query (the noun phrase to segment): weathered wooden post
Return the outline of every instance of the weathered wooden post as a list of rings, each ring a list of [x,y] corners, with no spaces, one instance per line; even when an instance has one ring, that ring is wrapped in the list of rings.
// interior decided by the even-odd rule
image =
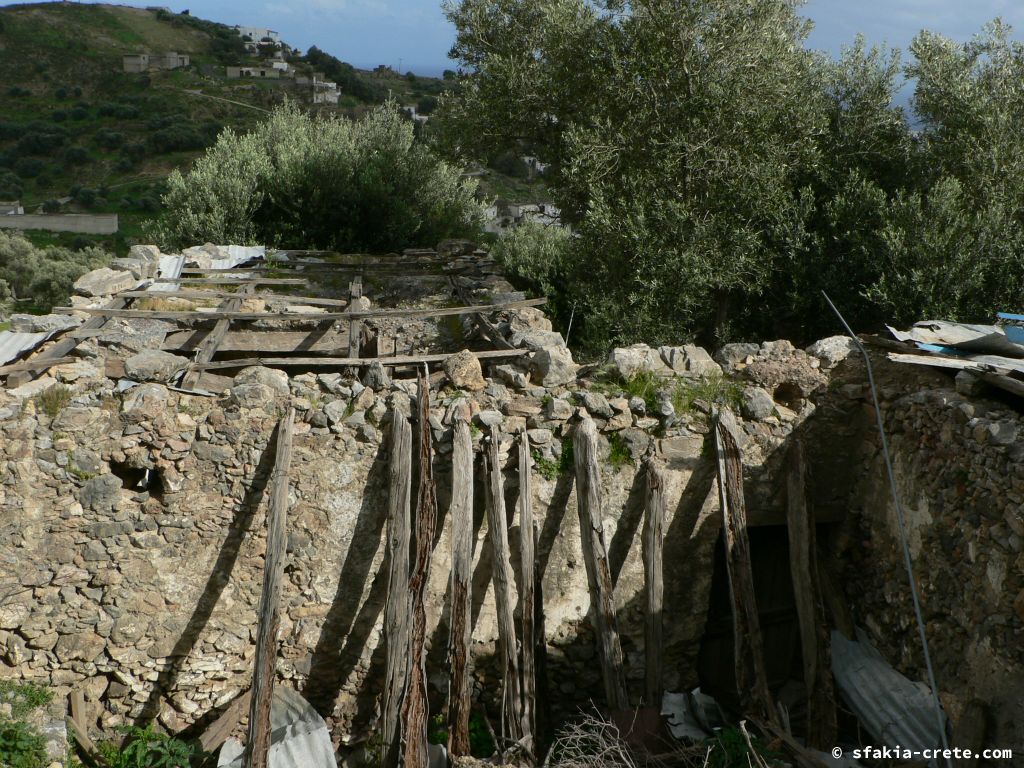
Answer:
[[[432,468],[432,436],[429,421],[429,382],[425,364],[418,376],[418,428],[420,471],[415,520],[415,553],[410,574],[409,589],[411,609],[409,679],[402,708],[403,734],[403,759],[401,765],[405,768],[427,768],[429,760],[427,735],[428,709],[425,642],[426,630],[425,591],[429,573],[437,514],[436,496]]]
[[[535,606],[536,536],[532,506],[531,485],[531,468],[532,462],[529,439],[526,430],[522,429],[519,436],[519,500],[521,567],[521,602],[522,624],[521,646],[522,666],[522,714],[524,739],[532,756],[536,750],[536,683],[535,646],[536,642],[534,620]]]
[[[503,737],[517,743],[523,736],[522,712],[512,594],[512,571],[510,561],[502,478],[499,460],[500,429],[494,425],[491,430],[487,464],[488,478],[488,502],[487,506],[489,533],[493,548],[494,558],[492,581],[495,595],[503,686],[503,707],[505,716],[502,725]]]
[[[468,409],[458,408],[456,412],[453,431],[453,446],[452,497],[450,509],[452,524],[452,543],[451,596],[449,654],[450,673],[449,692],[449,725],[448,748],[453,757],[470,755],[469,726],[471,707],[471,687],[469,657],[471,638],[471,620],[473,532],[473,450],[468,421]]]
[[[411,604],[409,592],[410,544],[411,531],[410,512],[411,484],[411,427],[407,416],[393,409],[391,431],[387,539],[389,567],[389,581],[385,610],[386,676],[382,714],[382,765],[397,765],[400,753],[401,731],[399,717],[409,675],[409,625],[411,614]]]
[[[807,744],[817,749],[824,749],[835,744],[837,731],[836,706],[831,672],[830,637],[825,618],[817,567],[816,534],[814,522],[807,507],[805,492],[805,469],[802,443],[797,437],[792,444],[790,472],[787,477],[787,516],[791,572],[800,630],[805,685],[807,693]]]
[[[576,430],[574,438],[574,456],[576,479],[576,489],[583,555],[589,583],[591,606],[606,697],[609,706],[614,710],[626,710],[629,706],[624,674],[622,651],[617,629],[612,581],[604,535],[598,461],[598,444],[596,427],[591,419],[585,417]]]
[[[723,536],[725,547],[727,572],[732,600],[736,683],[743,705],[768,722],[778,725],[778,719],[768,686],[763,651],[763,644],[753,582],[743,483],[741,454],[735,437],[736,427],[735,419],[730,411],[717,411],[713,414],[718,465],[719,494],[723,520]]]
[[[645,516],[643,534],[643,555],[645,574],[646,603],[645,630],[645,694],[647,706],[660,707],[662,696],[662,657],[663,601],[664,586],[663,577],[663,555],[665,512],[665,478],[663,470],[653,461],[649,459],[646,468]]]
[[[286,519],[287,515],[294,409],[290,406],[279,423],[274,466],[270,480],[271,492],[267,518],[267,540],[264,564],[264,577],[260,604],[247,741],[243,756],[243,767],[248,768],[266,768],[271,732],[271,704],[275,679],[280,601],[286,551]]]

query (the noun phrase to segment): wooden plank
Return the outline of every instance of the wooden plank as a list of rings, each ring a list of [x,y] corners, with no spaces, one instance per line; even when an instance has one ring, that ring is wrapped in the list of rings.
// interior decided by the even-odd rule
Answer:
[[[473,313],[473,320],[483,327],[489,340],[501,348],[506,349],[511,349],[515,347],[508,341],[491,321],[482,313]],[[456,294],[461,301],[468,301],[464,290],[456,277],[452,275],[450,282]]]
[[[238,296],[239,292],[208,290],[176,290],[174,291],[128,291],[122,292],[117,296],[132,298],[153,298],[157,299],[170,298],[193,299],[225,299]],[[329,299],[325,298],[275,293],[274,292],[251,293],[251,298],[290,305],[302,305],[332,307],[347,307],[350,303],[345,299]]]
[[[535,614],[536,532],[533,514],[531,480],[532,460],[528,435],[524,427],[519,434],[519,520],[521,563],[520,581],[521,589],[521,610],[522,706],[523,742],[531,757],[536,757],[536,676],[535,653],[536,637],[534,624]]]
[[[206,336],[201,343],[195,355],[193,363],[203,364],[211,362],[228,331],[231,322],[230,318],[225,318],[218,321],[214,327]],[[224,312],[236,312],[240,309],[243,302],[252,292],[252,286],[243,286],[238,295],[223,300],[218,309]],[[181,387],[185,389],[196,389],[202,376],[202,370],[197,370],[190,365],[181,378]]]
[[[331,312],[319,313],[314,316],[295,313],[279,312],[172,311],[92,308],[54,307],[52,312],[64,314],[82,313],[105,317],[140,318],[201,321],[227,318],[241,321],[264,320],[309,320],[311,316],[318,320],[384,319],[389,318],[405,319],[470,314],[476,312],[490,312],[544,305],[546,298],[526,300],[485,305],[425,308],[404,308],[369,310],[354,312]]]
[[[837,730],[836,704],[832,679],[829,629],[826,624],[817,568],[815,525],[809,514],[805,493],[805,468],[802,441],[798,437],[792,443],[790,471],[787,476],[787,506],[791,572],[800,630],[805,687],[807,692],[807,745],[822,751],[836,744]]]
[[[450,357],[450,353],[439,353],[384,358],[310,357],[257,357],[220,361],[193,366],[197,369],[210,370],[246,367],[258,365],[272,366],[335,367],[368,365],[376,360],[385,366],[410,366],[428,363],[439,363]],[[513,350],[492,350],[472,352],[479,360],[512,358],[528,355],[531,351],[523,349]]]
[[[226,276],[222,278],[179,277],[175,278],[157,278],[152,281],[156,283],[190,284],[196,285],[307,285],[309,281],[303,278],[271,278],[267,277],[257,278],[234,278]]]
[[[452,559],[450,596],[449,679],[448,712],[449,726],[448,749],[453,756],[470,756],[469,724],[472,705],[472,689],[469,652],[472,632],[471,620],[473,539],[473,449],[468,420],[468,404],[463,402],[456,411],[453,430],[452,477],[452,498],[450,507]]]
[[[402,704],[403,756],[401,765],[407,768],[428,768],[428,687],[426,667],[426,641],[427,629],[425,600],[437,518],[437,506],[432,467],[432,431],[430,425],[430,394],[427,367],[418,372],[417,402],[418,408],[419,479],[415,519],[414,542],[415,552],[409,579],[409,590],[412,613],[411,620],[408,687]]]
[[[238,725],[244,712],[249,709],[252,695],[251,690],[247,691],[234,699],[228,707],[199,737],[199,745],[203,752],[211,753],[219,749]]]
[[[497,615],[499,667],[503,683],[502,702],[503,719],[501,725],[502,737],[516,743],[524,736],[517,655],[517,642],[513,611],[512,584],[513,580],[507,532],[507,520],[499,455],[501,433],[497,426],[492,426],[490,432],[490,444],[486,454],[488,479],[487,496],[487,511],[489,534],[493,551],[493,561],[492,577]]]
[[[35,367],[29,370],[32,378],[36,378],[52,365],[61,364],[56,362],[68,356],[80,343],[77,339],[66,337],[36,356],[32,362],[43,363],[49,361],[50,365]],[[89,320],[79,327],[79,330],[92,330],[102,328],[106,322],[106,317],[97,317]],[[128,300],[120,297],[116,297],[103,308],[111,311],[120,310],[127,306]]]
[[[358,319],[351,319],[348,324],[349,342],[349,347],[348,356],[351,358],[360,358],[360,340],[362,324]],[[357,303],[357,299],[362,297],[362,278],[360,274],[350,283],[349,290],[349,305],[352,315],[354,316]]]
[[[589,585],[592,615],[607,704],[614,711],[626,710],[629,705],[624,673],[622,649],[618,633],[613,594],[613,586],[607,553],[602,519],[603,515],[598,458],[598,441],[596,427],[592,419],[584,418],[575,431],[573,446],[576,480],[577,503],[583,554]]]
[[[69,357],[51,358],[43,358],[37,357],[30,360],[14,363],[0,367],[0,376],[18,372],[40,370],[60,365],[73,363],[81,358]]]
[[[756,715],[772,723],[777,723],[777,715],[768,686],[763,650],[763,644],[753,582],[743,486],[741,454],[735,436],[736,427],[735,420],[730,411],[716,411],[713,415],[718,467],[719,496],[722,515],[727,571],[732,603],[736,683],[745,713]]]
[[[399,717],[409,675],[409,625],[411,614],[409,583],[411,524],[410,513],[412,462],[411,455],[412,438],[410,422],[405,414],[392,409],[390,451],[387,538],[389,578],[385,610],[386,673],[382,711],[383,756],[382,765],[398,765],[401,734]]]
[[[263,583],[260,603],[247,740],[242,761],[244,768],[267,768],[268,754],[271,736],[271,705],[276,673],[276,664],[280,615],[280,602],[286,553],[286,530],[294,409],[290,406],[279,423],[274,466],[270,480],[271,493],[267,516],[267,535]]]
[[[663,671],[662,645],[663,627],[663,596],[664,592],[663,565],[665,510],[665,493],[666,479],[664,471],[653,461],[649,459],[646,469],[645,513],[643,535],[643,556],[645,575],[646,607],[645,622],[645,704],[650,707],[660,707],[663,693],[662,685]]]
[[[88,735],[86,731],[71,717],[65,717],[65,723],[68,731],[79,745],[88,758],[96,765],[105,768],[108,764],[102,757],[98,751],[95,744]]]
[[[85,733],[88,729],[88,717],[86,713],[86,705],[83,691],[79,688],[72,691],[69,697],[70,703],[71,718],[77,723]]]
[[[303,352],[314,354],[338,355],[347,349],[347,334],[332,327],[325,332],[321,330],[303,331],[229,331],[218,347],[219,352],[242,352],[272,354],[279,354]],[[201,331],[193,330],[175,331],[166,337],[161,348],[166,351],[185,352],[195,352],[201,341]]]

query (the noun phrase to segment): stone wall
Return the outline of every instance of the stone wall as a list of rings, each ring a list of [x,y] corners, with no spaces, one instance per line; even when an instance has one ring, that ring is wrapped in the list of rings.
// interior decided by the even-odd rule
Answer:
[[[0,395],[0,554],[7,565],[0,608],[0,674],[50,684],[59,696],[82,686],[102,727],[154,718],[175,732],[208,719],[249,685],[265,535],[266,485],[274,427],[289,397],[300,413],[294,444],[279,672],[329,717],[339,742],[356,742],[373,729],[383,667],[381,624],[387,584],[384,560],[388,423],[393,408],[408,411],[412,381],[391,381],[374,371],[361,382],[335,374],[288,376],[269,369],[246,369],[218,399],[187,395],[153,382],[140,384],[119,395],[98,357],[54,369],[54,375]],[[493,380],[468,397],[478,425],[498,422],[508,434],[525,425],[547,471],[534,474],[549,672],[546,703],[557,720],[603,697],[587,615],[589,601],[571,471],[554,471],[576,419],[593,418],[602,431],[604,517],[628,676],[638,699],[643,678],[642,474],[637,470],[643,456],[653,456],[669,469],[666,562],[685,566],[666,568],[665,685],[672,690],[697,684],[695,662],[703,629],[719,527],[712,463],[705,446],[707,402],[679,415],[663,400],[658,414],[646,414],[644,403],[599,394],[586,379],[571,387],[532,387],[526,373],[504,366],[503,377],[519,384],[510,388]],[[438,699],[447,691],[444,617],[449,573],[450,413],[454,399],[468,396],[440,378],[431,400],[441,524],[428,589],[432,694]],[[474,650],[477,699],[486,706],[499,688],[491,658],[496,633],[482,482],[477,485],[474,579]],[[746,421],[745,443],[754,474],[802,417],[779,404],[781,411]],[[502,447],[510,525],[516,529],[517,450],[506,440]],[[44,393],[65,386],[71,399],[48,412]],[[627,460],[608,458],[612,436]]]
[[[119,227],[117,214],[14,214],[0,217],[0,229],[38,230],[92,234],[115,234]]]
[[[1024,744],[1024,577],[1024,443],[1019,399],[982,389],[965,373],[954,382],[952,375],[888,362],[880,355],[875,359],[882,397],[882,408],[927,628],[930,649],[943,704],[955,727],[972,699],[983,702],[989,718],[987,746],[1010,746]],[[845,590],[858,624],[866,628],[883,655],[914,680],[925,680],[924,665],[892,501],[862,365],[852,357],[834,380],[828,429],[834,451],[846,455],[846,469],[828,478],[841,496],[846,493],[851,514],[839,540]]]

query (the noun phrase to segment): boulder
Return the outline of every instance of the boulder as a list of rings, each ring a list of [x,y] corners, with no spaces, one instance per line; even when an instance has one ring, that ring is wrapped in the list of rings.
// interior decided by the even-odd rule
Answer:
[[[663,346],[658,350],[664,363],[677,375],[697,377],[720,375],[722,371],[721,367],[703,348],[693,345],[684,345],[675,347]]]
[[[281,397],[287,397],[290,393],[287,375],[283,371],[257,366],[243,369],[234,379],[230,391],[232,400],[242,407],[255,409],[271,406]]]
[[[10,318],[11,331],[26,333],[48,333],[62,331],[79,326],[84,322],[82,318],[70,315],[54,314],[41,315],[13,314]]]
[[[109,511],[120,499],[120,493],[122,489],[121,481],[115,476],[111,474],[106,474],[89,479],[82,487],[79,500],[83,507],[97,511]]]
[[[771,395],[765,390],[759,387],[751,387],[744,391],[742,406],[743,417],[754,420],[762,420],[772,415],[775,410],[776,405]]]
[[[752,343],[731,343],[725,345],[715,353],[714,360],[719,363],[724,370],[731,371],[744,362],[749,357],[753,357],[759,354],[761,348],[758,344]]]
[[[187,358],[159,350],[151,349],[146,349],[128,358],[125,362],[126,377],[140,381],[169,381],[173,375],[185,369],[190,362]]]
[[[548,347],[565,347],[565,341],[559,332],[531,329],[513,331],[510,341],[514,347],[538,350]]]
[[[526,389],[529,385],[529,379],[527,373],[512,365],[505,364],[496,366],[492,369],[493,375],[509,386],[518,389]]]
[[[81,632],[74,634],[61,635],[56,644],[54,651],[59,661],[63,663],[75,660],[90,662],[94,661],[102,652],[106,644],[103,638],[92,632]]]
[[[110,267],[121,271],[128,271],[138,280],[148,279],[155,276],[158,268],[158,263],[129,257],[120,257],[111,260]]]
[[[669,375],[673,372],[664,362],[659,352],[642,343],[638,343],[628,347],[616,348],[609,355],[609,364],[614,366],[621,378],[627,380],[638,373],[647,372],[662,375]]]
[[[605,419],[610,419],[613,415],[613,411],[605,396],[603,394],[595,392],[582,392],[578,396],[581,403],[591,415]]]
[[[544,410],[546,418],[552,420],[565,420],[571,418],[573,411],[573,407],[567,400],[559,398],[553,398],[548,400]]]
[[[391,379],[381,362],[375,360],[370,363],[362,377],[362,382],[364,386],[372,390],[380,391],[390,389],[391,385]]]
[[[467,350],[463,350],[448,357],[443,361],[442,366],[444,371],[455,387],[468,391],[482,391],[486,385],[479,360],[473,353]]]
[[[111,269],[106,266],[86,273],[76,280],[73,287],[75,292],[81,295],[93,297],[110,295],[135,287],[137,283],[135,276],[129,271],[120,271]]]
[[[551,331],[552,327],[551,322],[541,310],[533,307],[529,307],[515,310],[510,313],[509,326],[513,332],[531,330]]]
[[[807,353],[819,359],[825,368],[833,367],[850,355],[855,349],[855,343],[847,336],[833,336],[816,341],[807,348]]]
[[[569,384],[575,382],[578,367],[573,360],[570,351],[564,347],[549,347],[535,352],[531,360],[531,376],[533,381],[543,387],[551,387]]]
[[[125,396],[122,405],[122,412],[126,420],[130,423],[137,423],[151,418],[155,414],[160,413],[166,409],[169,399],[169,393],[166,387],[153,383],[146,383],[129,390]]]

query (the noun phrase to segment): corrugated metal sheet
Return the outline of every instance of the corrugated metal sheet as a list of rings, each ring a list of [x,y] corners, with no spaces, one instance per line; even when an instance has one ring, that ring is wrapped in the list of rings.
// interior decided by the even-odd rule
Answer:
[[[1,331],[0,336],[0,365],[4,365],[19,358],[24,354],[34,349],[52,336],[53,332],[26,333],[7,331]]]
[[[230,269],[250,261],[265,259],[266,250],[265,246],[250,246],[229,245],[225,246],[217,246],[221,256],[212,260],[211,268],[220,269]]]
[[[933,749],[941,746],[942,740],[938,728],[934,706],[929,688],[923,684],[913,682],[894,669],[873,646],[862,631],[858,629],[856,641],[849,640],[840,632],[832,631],[832,667],[838,689],[843,699],[880,746],[897,747],[914,750]]]
[[[325,721],[301,695],[292,689],[275,685],[271,709],[271,744],[268,756],[269,768],[337,768],[333,747]],[[218,758],[218,768],[241,768],[243,747],[237,740],[231,739],[224,743]]]
[[[158,274],[159,278],[178,278],[180,275],[185,263],[185,257],[180,254],[162,254],[159,261]],[[179,283],[153,283],[145,290],[149,291],[160,292],[177,290],[179,287]]]

